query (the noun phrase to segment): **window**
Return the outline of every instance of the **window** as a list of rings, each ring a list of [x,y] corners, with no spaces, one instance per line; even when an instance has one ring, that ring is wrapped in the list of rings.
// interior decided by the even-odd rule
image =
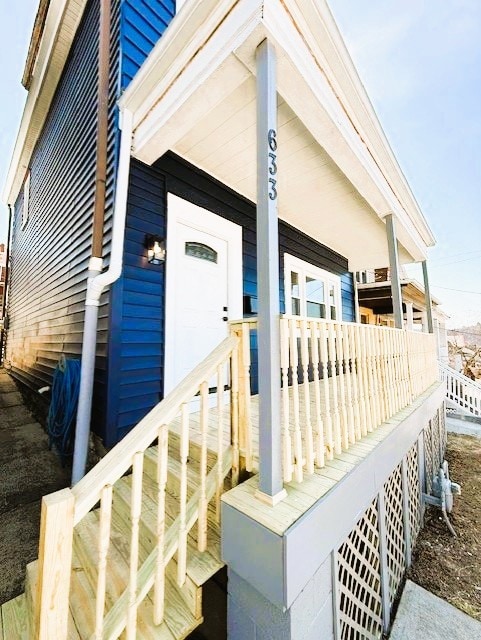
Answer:
[[[296,315],[325,319],[341,320],[341,298],[340,277],[285,253],[284,259],[285,273],[286,313]]]
[[[185,242],[185,255],[212,262],[217,263],[217,257],[218,255],[216,251],[207,245],[202,243],[196,242]]]
[[[27,222],[29,218],[29,207],[30,185],[30,171],[28,171],[24,182],[23,191],[23,196],[22,219],[22,230]]]

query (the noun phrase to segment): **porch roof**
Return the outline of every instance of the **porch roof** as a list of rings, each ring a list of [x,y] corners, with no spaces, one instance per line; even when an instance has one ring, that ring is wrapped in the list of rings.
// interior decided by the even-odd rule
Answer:
[[[434,244],[434,238],[395,159],[361,83],[326,3],[321,0],[187,0],[120,100],[120,108],[132,111],[134,123],[133,156],[150,165],[170,149],[254,202],[256,187],[256,124],[255,50],[268,37],[277,49],[279,205],[280,217],[310,236],[347,257],[350,270],[380,266],[388,262],[384,217],[391,212],[396,217],[401,262],[425,260],[425,248]]]

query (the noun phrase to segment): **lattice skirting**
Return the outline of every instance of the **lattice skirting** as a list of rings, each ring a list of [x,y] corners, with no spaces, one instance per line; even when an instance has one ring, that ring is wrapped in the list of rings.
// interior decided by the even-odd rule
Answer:
[[[337,596],[336,624],[337,640],[379,640],[390,627],[392,607],[401,586],[404,574],[411,561],[411,556],[422,522],[422,491],[430,491],[432,486],[432,476],[444,458],[446,438],[443,404],[405,455],[400,465],[395,468],[380,492],[335,554],[336,564],[335,568]]]

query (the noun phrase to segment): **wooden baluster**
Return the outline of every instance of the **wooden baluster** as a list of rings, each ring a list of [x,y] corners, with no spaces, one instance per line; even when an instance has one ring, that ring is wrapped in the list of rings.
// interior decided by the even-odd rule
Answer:
[[[368,326],[366,330],[366,346],[368,357],[370,377],[371,394],[370,398],[373,411],[373,421],[371,430],[375,429],[382,423],[383,417],[383,401],[380,380],[380,373],[379,360],[376,347],[377,341],[375,332],[380,331],[374,326]]]
[[[304,414],[305,428],[305,452],[307,473],[311,474],[314,473],[314,449],[313,432],[311,418],[310,388],[309,379],[309,358],[308,327],[306,319],[300,320],[301,340],[301,355],[303,375]]]
[[[404,329],[400,334],[399,346],[402,376],[402,388],[403,408],[409,404],[409,396],[407,376],[406,356],[407,352],[407,335]]]
[[[390,391],[390,411],[389,418],[396,413],[396,406],[397,402],[396,395],[396,384],[395,359],[393,351],[393,344],[394,332],[397,330],[391,328],[386,334],[386,363],[388,387]]]
[[[397,391],[396,362],[396,358],[394,350],[394,341],[396,329],[391,328],[386,336],[387,342],[387,359],[388,382],[391,392],[390,396],[391,398],[391,410],[390,417],[396,413],[398,400],[397,397]]]
[[[298,380],[298,354],[297,331],[297,322],[295,318],[289,319],[290,351],[290,360],[292,380],[292,389],[294,421],[294,445],[295,467],[295,477],[298,482],[302,482],[303,476],[303,464],[302,441],[302,436],[300,428],[300,410]]]
[[[283,477],[285,482],[291,482],[293,473],[292,454],[292,447],[290,431],[290,410],[289,387],[289,321],[283,317],[280,322],[281,354],[282,395],[283,419]]]
[[[96,613],[95,636],[96,640],[102,640],[103,636],[103,630],[105,603],[107,562],[107,558],[110,542],[111,515],[112,509],[112,485],[106,485],[102,490],[101,495],[99,528],[98,551],[97,583],[96,596]]]
[[[318,324],[315,320],[310,322],[311,351],[313,374],[313,382],[315,398],[316,418],[315,456],[316,465],[323,468],[325,460],[324,428],[322,419],[321,394],[319,372],[319,351]]]
[[[372,371],[369,365],[368,350],[366,345],[367,339],[367,327],[361,325],[356,327],[359,340],[359,350],[361,362],[362,378],[363,382],[362,387],[361,407],[364,416],[362,426],[362,434],[363,436],[367,435],[368,431],[371,431],[374,420],[373,416],[375,413],[372,404],[372,385],[370,379],[370,374],[372,377]]]
[[[355,356],[353,362],[353,374],[355,381],[356,388],[355,413],[358,412],[358,417],[356,425],[356,438],[357,440],[361,439],[365,428],[366,418],[364,400],[364,374],[362,364],[362,356],[360,342],[360,326],[353,323],[351,328],[352,334],[352,340],[354,347]]]
[[[349,446],[348,419],[346,403],[347,403],[346,389],[344,367],[344,349],[342,327],[338,322],[334,324],[336,340],[335,341],[336,359],[338,368],[338,372],[336,377],[339,391],[338,399],[341,407],[341,438],[342,446],[346,451]]]
[[[328,344],[329,358],[331,369],[331,374],[330,383],[332,393],[333,424],[335,453],[339,455],[342,451],[341,419],[339,411],[338,377],[336,367],[336,335],[334,323],[329,322],[327,326],[328,328]]]
[[[405,342],[406,334],[404,330],[398,332],[397,351],[398,351],[399,361],[400,386],[401,394],[401,409],[408,405],[407,396],[406,384],[405,365]]]
[[[352,390],[353,415],[354,425],[354,436],[355,440],[359,440],[361,438],[362,430],[361,422],[362,422],[360,405],[361,387],[362,382],[361,377],[361,372],[359,364],[359,359],[357,335],[357,328],[355,324],[350,323],[347,328],[349,336],[350,350],[350,374]]]
[[[392,374],[393,378],[394,400],[394,413],[398,412],[402,405],[401,377],[399,369],[399,352],[397,348],[397,335],[402,329],[392,329],[391,336],[391,355],[393,359]]]
[[[143,452],[136,452],[133,457],[131,485],[131,529],[129,579],[129,605],[127,615],[127,619],[126,634],[127,640],[134,640],[137,636],[137,586],[139,551],[139,526],[142,504],[142,484],[143,462]]]
[[[407,338],[407,372],[409,384],[409,388],[410,404],[415,397],[415,385],[414,362],[413,335],[413,331],[409,331]]]
[[[186,514],[187,499],[188,477],[188,468],[187,470],[189,451],[189,409],[188,404],[184,403],[181,408],[180,448],[179,454],[180,464],[179,519],[178,550],[177,551],[177,582],[179,587],[184,585],[186,577],[187,555],[187,539]]]
[[[355,430],[354,403],[353,385],[350,364],[353,357],[353,346],[350,339],[349,326],[348,324],[342,324],[340,325],[342,337],[342,350],[345,374],[344,373],[346,391],[347,417],[347,422],[349,443],[352,444],[356,441]]]
[[[392,352],[392,342],[394,329],[388,329],[383,331],[384,343],[383,342],[384,355],[383,359],[385,363],[385,369],[386,387],[388,391],[388,418],[395,414],[395,379],[394,362]]]
[[[325,322],[321,321],[319,325],[320,352],[322,367],[322,374],[324,401],[325,413],[326,437],[327,456],[329,460],[333,459],[335,450],[333,419],[331,408],[329,372],[328,367],[329,356],[328,355],[328,330]]]
[[[382,422],[386,421],[390,412],[390,401],[386,376],[386,365],[384,355],[385,351],[384,346],[385,337],[384,331],[381,327],[375,335],[375,346],[380,374],[380,380],[381,382],[380,386],[383,403]]]
[[[239,348],[238,346],[233,349],[231,359],[231,413],[230,417],[231,425],[232,463],[231,482],[233,487],[238,485],[239,480],[240,462],[239,443]]]
[[[168,470],[168,442],[169,432],[167,424],[162,424],[158,431],[157,464],[156,474],[157,486],[157,507],[156,538],[157,554],[155,571],[154,590],[154,623],[159,626],[162,622],[164,617],[165,587],[165,575],[164,546],[166,517],[165,510],[165,498]]]
[[[221,505],[221,496],[223,492],[223,486],[224,482],[223,473],[223,460],[224,438],[223,418],[224,394],[224,372],[223,365],[219,365],[217,371],[217,428],[218,432],[217,451],[217,463],[218,467],[217,476],[216,507],[216,520],[219,525],[220,523]]]
[[[378,355],[380,364],[382,386],[382,390],[384,401],[383,422],[385,422],[391,414],[391,401],[389,384],[387,372],[386,345],[386,336],[387,330],[380,329],[376,336],[376,347],[378,351]]]
[[[341,426],[341,435],[342,447],[347,450],[349,445],[348,425],[347,402],[346,383],[344,369],[344,338],[341,325],[338,322],[334,323],[337,372],[338,392],[338,399],[340,408]]]
[[[241,344],[243,369],[244,377],[243,376],[244,386],[243,392],[244,420],[245,446],[245,458],[246,470],[250,473],[253,469],[253,456],[252,433],[251,405],[250,384],[250,370],[251,366],[250,341],[250,327],[249,323],[242,323],[242,346]]]
[[[208,382],[204,381],[201,385],[200,390],[201,401],[200,416],[201,438],[200,476],[200,493],[198,507],[198,550],[201,552],[205,551],[207,546],[207,522],[208,504],[206,494],[207,456],[207,439],[209,411]]]

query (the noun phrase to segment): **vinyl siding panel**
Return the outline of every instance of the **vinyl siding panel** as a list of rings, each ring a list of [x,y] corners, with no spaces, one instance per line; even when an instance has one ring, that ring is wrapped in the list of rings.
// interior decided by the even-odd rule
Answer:
[[[124,265],[121,278],[115,283],[112,293],[111,345],[109,363],[109,385],[107,423],[105,442],[108,447],[118,440],[160,400],[163,376],[164,340],[164,318],[162,301],[164,296],[164,265],[150,265],[146,260],[145,241],[146,234],[155,234],[165,236],[166,227],[165,206],[165,184],[162,174],[137,162],[133,161],[131,166],[124,247]]]
[[[29,220],[22,230],[23,191],[15,204],[12,235],[10,294],[8,313],[10,322],[7,339],[6,363],[16,377],[35,389],[51,383],[53,371],[60,356],[79,358],[81,351],[87,271],[90,256],[94,194],[97,115],[97,76],[99,1],[92,0],[87,6],[75,38],[43,130],[31,159],[30,176]],[[108,261],[115,169],[118,141],[116,103],[119,87],[119,0],[114,0],[112,8],[109,139],[108,143],[109,167],[107,182],[104,253]],[[103,418],[107,360],[107,349],[109,318],[108,292],[102,298],[99,313],[99,327],[96,369],[96,395],[94,417],[98,426]]]
[[[175,14],[175,0],[122,0],[121,12],[121,85],[123,90],[128,85],[169,24]]]
[[[166,208],[166,193],[171,192],[242,226],[243,230],[243,296],[249,296],[253,305],[257,299],[256,247],[256,212],[253,204],[173,154],[168,154],[151,167],[132,161],[128,201],[125,265],[122,278],[115,287],[115,302],[118,315],[114,323],[116,330],[111,343],[120,345],[116,352],[115,370],[110,377],[109,407],[107,436],[109,445],[118,440],[162,398],[163,389],[165,294],[165,265],[148,265],[145,256],[144,239],[147,232],[165,237],[167,213]],[[280,293],[281,311],[284,312],[284,287],[283,256],[286,252],[341,276],[343,315],[344,320],[352,320],[354,307],[352,279],[346,259],[281,221],[279,225],[280,257]],[[255,379],[257,367],[257,347],[255,334],[251,340],[253,372]],[[254,379],[253,390],[258,386]]]

